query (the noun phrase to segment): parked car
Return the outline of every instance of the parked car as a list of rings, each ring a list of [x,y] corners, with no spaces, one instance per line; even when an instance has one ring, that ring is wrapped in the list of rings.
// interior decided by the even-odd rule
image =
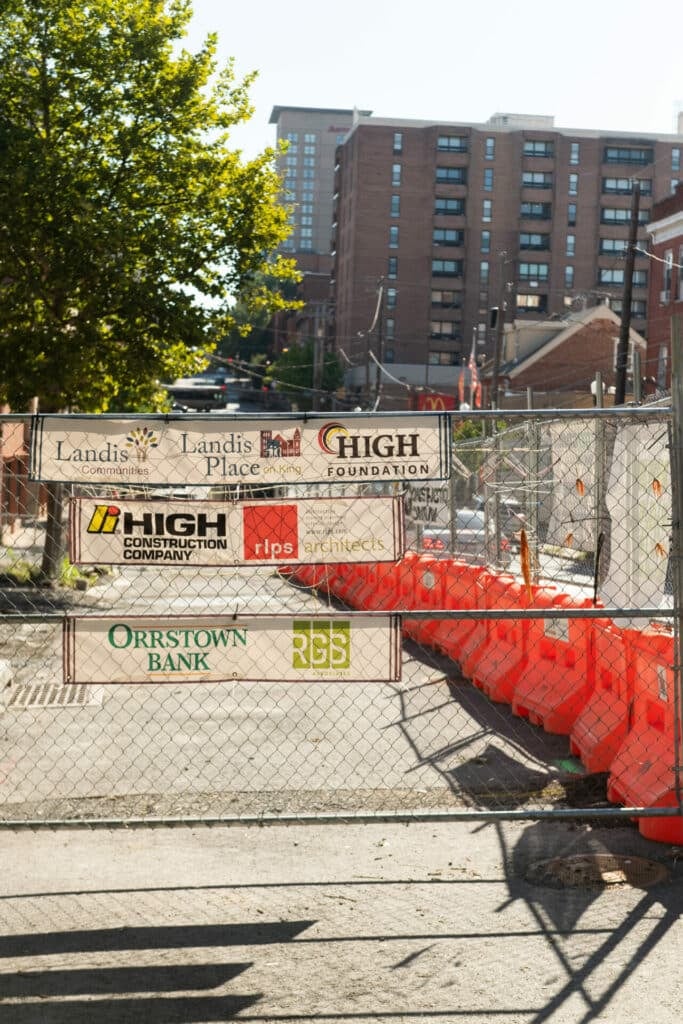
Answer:
[[[486,516],[482,509],[463,508],[456,510],[455,521],[455,535],[451,546],[451,527],[425,527],[422,532],[421,550],[436,553],[450,553],[478,564],[496,561],[493,547],[494,537],[491,531],[487,532]],[[508,536],[501,532],[500,554],[498,560],[507,566],[511,559],[512,545]]]

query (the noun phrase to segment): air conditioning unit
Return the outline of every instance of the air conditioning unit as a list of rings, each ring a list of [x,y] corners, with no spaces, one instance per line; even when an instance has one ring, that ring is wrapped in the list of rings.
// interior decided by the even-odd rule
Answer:
[[[670,299],[670,290],[662,290],[660,293],[660,303],[664,304],[669,303]]]

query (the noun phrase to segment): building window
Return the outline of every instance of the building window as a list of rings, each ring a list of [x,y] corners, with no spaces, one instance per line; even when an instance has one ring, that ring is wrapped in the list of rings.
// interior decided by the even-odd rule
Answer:
[[[480,285],[484,286],[488,284],[489,278],[489,261],[480,261]]]
[[[310,203],[301,203],[300,209],[302,214],[313,214],[313,205]]]
[[[296,166],[298,161],[296,156],[288,155],[285,158],[285,165],[289,167]]]
[[[518,312],[523,313],[547,313],[547,295],[535,293],[518,293],[516,297],[516,307]]]
[[[304,136],[304,142],[310,144],[315,144],[317,139],[316,133],[306,133]]]
[[[679,172],[681,168],[681,150],[677,147],[673,147],[671,153],[671,170],[674,172]]]
[[[458,330],[458,324],[452,321],[431,320],[430,325],[430,336],[441,338],[455,338],[459,337]]]
[[[494,182],[494,172],[492,168],[485,168],[484,170],[483,187],[485,191],[492,191]]]
[[[643,166],[653,162],[653,148],[627,147],[606,147],[604,150],[604,162],[608,164],[632,164]]]
[[[439,151],[464,153],[468,151],[468,138],[464,136],[456,136],[444,135],[437,138],[437,150]]]
[[[446,352],[430,351],[428,357],[428,363],[433,366],[438,365],[452,366],[458,364],[460,359],[460,352]]]
[[[305,155],[315,155],[316,151],[315,145],[309,144],[304,146],[304,151],[303,149]]]
[[[298,142],[298,134],[295,132],[287,133],[285,137],[288,142],[294,143]]]
[[[463,264],[462,260],[433,259],[431,264],[432,270],[432,276],[462,276],[462,268]]]
[[[399,227],[395,225],[391,225],[389,229],[389,248],[397,248],[399,244]]]
[[[435,215],[464,215],[465,211],[465,199],[455,198],[436,197],[435,202],[434,211]]]
[[[481,253],[486,254],[490,253],[490,249],[491,233],[489,230],[482,230],[481,235],[481,242],[480,249]]]
[[[464,231],[457,229],[449,229],[435,228],[433,231],[433,244],[436,245],[462,246],[464,243]]]
[[[459,167],[436,167],[436,180],[438,183],[457,184],[463,185],[467,183],[467,169]]]
[[[285,178],[289,179],[296,178],[297,174],[297,171],[295,167],[286,167],[284,174]],[[291,185],[291,182],[287,182],[286,185]]]
[[[601,210],[601,223],[626,225],[630,222],[631,216],[630,208],[613,208],[603,207]],[[650,218],[650,211],[641,209],[639,211],[638,224],[646,224]]]
[[[671,179],[670,184],[670,190],[671,194],[675,193],[679,183],[679,179]]]
[[[302,191],[301,198],[302,202],[313,202],[314,197],[314,193],[311,191]]]
[[[432,289],[431,294],[431,305],[446,308],[460,308],[462,299],[461,293],[453,290],[436,289]]]
[[[487,137],[485,141],[485,159],[489,160],[493,160],[495,157],[495,137]]]
[[[394,340],[395,336],[395,320],[392,318],[386,318],[384,321],[384,336],[386,340]]]
[[[565,252],[566,256],[573,257],[575,256],[576,240],[576,236],[572,234],[568,234],[566,237],[566,243]]]
[[[316,163],[315,157],[305,156],[303,159],[303,165],[306,167],[314,167]]]
[[[397,289],[394,287],[388,287],[386,291],[386,301],[387,309],[392,309],[392,310],[396,307],[397,293]]]
[[[627,177],[611,178],[602,178],[602,190],[603,194],[609,194],[628,195],[632,194],[633,188],[633,179]],[[639,187],[641,195],[652,195],[652,179],[642,179],[639,183]]]
[[[392,166],[392,173],[391,182],[393,187],[399,187],[401,184],[401,179],[402,165],[399,163],[394,163]]]
[[[667,386],[668,350],[668,345],[661,345],[659,349],[659,353],[657,371],[657,386],[662,389]]]
[[[523,280],[547,280],[549,275],[549,264],[545,263],[536,263],[520,262],[519,267],[519,278]]]
[[[400,217],[400,195],[391,195],[391,207],[390,211],[392,217]]]
[[[300,225],[305,226],[311,226],[313,222],[312,216],[301,216],[299,221]]]
[[[519,236],[519,248],[522,250],[548,250],[550,246],[550,236],[547,234],[522,232]]]
[[[603,284],[623,285],[625,272],[624,269],[606,268],[599,268],[598,273],[598,283]],[[647,283],[647,272],[643,270],[633,270],[632,282],[635,287],[645,287]]]
[[[307,237],[312,237],[312,228],[308,227],[303,227],[300,231],[300,235],[302,238]]]
[[[394,363],[395,356],[393,347],[387,347],[384,351],[384,363]]]
[[[663,276],[662,293],[660,297],[660,302],[669,302],[671,297],[673,270],[673,250],[667,250],[664,254]]]
[[[568,195],[574,196],[578,194],[578,187],[579,177],[577,173],[570,173],[569,178]]]
[[[402,153],[403,147],[403,132],[395,132],[393,136],[393,153],[396,154]]]
[[[565,267],[564,279],[565,277],[565,289],[572,289],[574,285],[574,267],[570,265]]]
[[[531,140],[525,140],[523,146],[523,155],[533,157],[553,157],[554,153],[553,141]]]
[[[312,250],[313,247],[311,239],[301,239],[300,245],[300,249],[308,251],[308,250]]]
[[[387,274],[388,279],[397,279],[398,263],[398,257],[388,257]]]
[[[482,222],[491,222],[492,218],[492,200],[484,199],[482,206]]]
[[[527,202],[522,202],[520,206],[520,217],[522,218],[551,220],[551,203]]]
[[[569,161],[571,165],[578,165],[580,161],[580,144],[577,142],[572,142],[570,145],[570,159]]]
[[[549,172],[540,172],[524,171],[522,174],[522,186],[529,188],[552,188],[552,174]]]
[[[628,243],[626,239],[606,238],[601,238],[599,245],[599,254],[624,256],[628,248]]]
[[[311,179],[315,177],[315,170],[307,167],[305,167],[303,171],[303,175],[304,179]]]
[[[568,206],[567,222],[568,226],[575,226],[577,221],[577,204],[573,203],[569,203]]]

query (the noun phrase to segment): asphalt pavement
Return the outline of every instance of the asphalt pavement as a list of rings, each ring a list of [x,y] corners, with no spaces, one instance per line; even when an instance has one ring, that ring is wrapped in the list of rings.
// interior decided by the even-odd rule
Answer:
[[[677,851],[646,842],[629,826],[607,829],[559,823],[420,823],[409,824],[190,828],[0,830],[0,1020],[9,1024],[198,1024],[220,1021],[394,1024],[398,1022],[569,1024],[602,1021],[614,1024],[672,1024],[680,1019],[683,877]],[[605,854],[655,859],[667,877],[651,888],[617,882],[560,888],[535,882],[538,860]]]

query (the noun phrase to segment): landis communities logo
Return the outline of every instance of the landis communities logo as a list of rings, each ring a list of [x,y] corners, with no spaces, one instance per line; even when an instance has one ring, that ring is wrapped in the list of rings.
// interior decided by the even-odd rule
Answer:
[[[152,429],[145,426],[141,428],[137,428],[131,431],[126,437],[126,446],[134,454],[137,461],[142,462],[147,462],[149,451],[159,446],[159,440]]]

